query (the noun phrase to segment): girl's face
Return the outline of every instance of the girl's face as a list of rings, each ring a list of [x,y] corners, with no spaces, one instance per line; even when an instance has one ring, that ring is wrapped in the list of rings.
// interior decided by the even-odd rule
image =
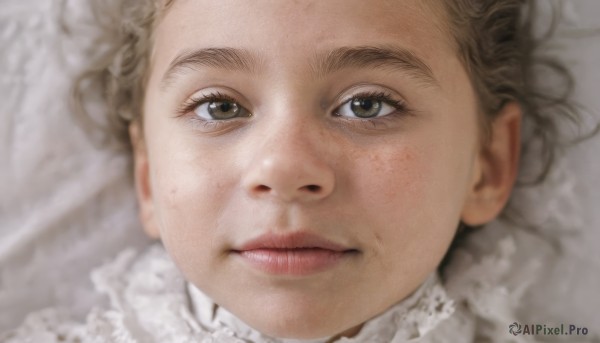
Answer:
[[[359,325],[410,295],[438,266],[452,240],[460,220],[479,225],[497,214],[506,198],[497,206],[476,204],[488,163],[481,152],[476,99],[468,77],[456,53],[452,37],[445,33],[440,5],[420,0],[306,0],[302,1],[234,0],[176,0],[157,27],[144,106],[143,135],[132,125],[136,149],[136,175],[144,225],[149,234],[160,238],[186,278],[221,305],[258,330],[277,337],[312,338],[334,335]]]

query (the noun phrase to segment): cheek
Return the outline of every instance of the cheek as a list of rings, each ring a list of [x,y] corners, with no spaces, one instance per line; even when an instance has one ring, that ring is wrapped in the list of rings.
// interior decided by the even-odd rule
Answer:
[[[379,242],[376,254],[383,257],[390,267],[399,265],[403,268],[415,268],[418,273],[435,266],[444,254],[454,234],[459,218],[465,194],[467,155],[461,156],[443,145],[434,142],[429,144],[396,144],[398,148],[381,150],[366,157],[363,163],[357,163],[357,170],[351,178],[364,181],[357,184],[357,199],[363,199],[359,206],[365,210],[364,223],[375,229],[368,232]],[[399,263],[393,261],[405,261]]]
[[[228,163],[223,163],[216,157],[208,153],[200,154],[196,151],[191,149],[183,149],[172,146],[163,146],[165,152],[156,154],[151,162],[153,199],[156,216],[161,234],[161,239],[182,270],[187,270],[186,266],[190,261],[194,261],[196,267],[210,260],[207,256],[214,241],[220,241],[219,236],[223,231],[219,229],[219,217],[222,212],[223,203],[228,198],[226,181],[228,170],[222,167]],[[174,144],[177,140],[172,140],[170,144]]]
[[[455,191],[453,195],[449,190],[454,188],[452,179],[457,170],[452,165],[441,149],[430,147],[403,146],[392,149],[386,149],[377,153],[371,153],[364,163],[357,163],[352,179],[364,181],[357,183],[359,195],[357,196],[374,205],[369,207],[378,212],[383,216],[397,216],[403,218],[403,221],[419,218],[435,209],[440,211],[441,207],[454,207],[446,200],[457,197]]]
[[[390,204],[400,196],[411,198],[417,197],[420,198],[424,195],[420,194],[421,186],[425,177],[430,173],[429,166],[423,159],[423,153],[413,148],[399,148],[390,157],[374,155],[370,158],[370,162],[374,168],[372,172],[374,175],[373,179],[376,183],[376,187],[380,189],[380,193],[384,202]]]

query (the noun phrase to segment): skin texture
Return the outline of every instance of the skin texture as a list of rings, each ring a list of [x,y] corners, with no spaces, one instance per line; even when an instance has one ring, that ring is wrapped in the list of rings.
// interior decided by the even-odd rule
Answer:
[[[228,0],[218,1],[184,0],[175,2],[157,26],[144,106],[143,127],[135,122],[130,128],[135,154],[135,173],[142,222],[149,235],[160,239],[188,280],[245,322],[269,336],[292,338],[319,338],[354,332],[366,321],[408,296],[435,270],[448,249],[460,220],[471,225],[482,225],[497,216],[507,200],[515,178],[518,157],[520,108],[508,103],[493,123],[490,145],[481,145],[477,103],[467,74],[457,56],[452,38],[441,29],[444,24],[422,0],[369,1],[351,0],[304,1]],[[300,231],[311,232],[358,251],[326,271],[303,276],[273,275],[257,270],[232,254],[230,250],[267,232],[286,233]],[[407,50],[428,65],[435,81],[429,82],[411,72],[390,68],[352,66],[330,73],[315,73],[314,59],[338,47],[393,46]],[[170,65],[183,51],[225,47],[245,50],[253,56],[253,66],[247,71],[201,66],[180,69],[166,84],[162,80]],[[233,98],[253,115],[216,124],[200,122],[194,112],[177,113],[190,97],[215,91]],[[374,122],[335,115],[346,100],[361,92],[387,92],[409,110]]]

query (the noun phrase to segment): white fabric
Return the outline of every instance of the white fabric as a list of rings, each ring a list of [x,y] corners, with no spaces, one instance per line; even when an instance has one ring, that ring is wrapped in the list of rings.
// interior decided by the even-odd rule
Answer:
[[[62,306],[73,321],[81,321],[90,308],[106,306],[106,300],[95,293],[88,277],[90,270],[128,246],[143,247],[149,244],[138,225],[131,183],[128,157],[94,147],[89,137],[75,125],[67,103],[69,85],[78,71],[84,67],[89,54],[98,48],[94,40],[98,29],[84,24],[90,17],[88,1],[34,0],[1,0],[0,5],[0,170],[0,305],[0,332],[16,326],[32,311],[50,306]],[[554,254],[545,242],[533,236],[517,233],[515,253],[516,262],[508,274],[510,289],[524,292],[523,300],[517,308],[518,317],[541,323],[572,323],[588,327],[595,334],[600,334],[600,298],[596,295],[600,286],[600,217],[599,204],[600,164],[597,155],[600,144],[600,136],[573,150],[562,163],[549,188],[527,194],[533,212],[538,211],[538,222],[551,229],[580,233],[562,238],[565,249],[561,255]],[[600,98],[597,93],[600,76],[600,36],[576,39],[576,30],[599,28],[600,0],[564,0],[566,22],[559,27],[559,34],[551,51],[566,58],[577,79],[577,98],[596,118],[600,112]],[[500,223],[495,223],[473,238],[469,249],[487,251],[494,235],[507,230],[495,230]],[[65,33],[59,19],[60,13],[81,23],[81,32]],[[530,290],[520,289],[527,282],[530,270],[539,268]],[[464,287],[448,278],[448,292],[459,294]],[[487,305],[494,308],[504,294],[501,288],[494,291],[497,297]],[[457,261],[469,266],[471,255],[458,253]],[[483,269],[470,277],[477,278],[488,269]],[[473,289],[471,294],[482,293],[480,289]],[[493,281],[487,287],[495,287]]]
[[[2,0],[0,4],[0,286],[0,331],[18,325],[28,312],[56,304],[72,307],[81,315],[101,299],[94,293],[88,276],[90,271],[127,246],[143,247],[148,243],[137,220],[135,199],[133,195],[128,156],[95,148],[84,132],[76,125],[68,105],[68,91],[75,74],[84,66],[95,32],[75,32],[70,36],[66,35],[59,20],[60,14],[64,12],[67,17],[77,16],[83,29],[88,16],[85,1],[75,1],[64,9],[57,0]]]
[[[436,274],[429,277],[417,291],[403,301],[375,319],[365,324],[358,335],[350,339],[341,339],[337,342],[403,342],[414,341],[423,342],[422,337],[453,314],[455,310],[454,302],[448,297]],[[188,283],[188,291],[191,296],[192,307],[196,310],[196,317],[204,328],[212,331],[225,330],[233,330],[237,336],[253,342],[284,343],[325,343],[329,341],[329,337],[311,340],[273,339],[253,329],[237,318],[227,310],[214,304],[210,298],[205,295],[197,288]]]

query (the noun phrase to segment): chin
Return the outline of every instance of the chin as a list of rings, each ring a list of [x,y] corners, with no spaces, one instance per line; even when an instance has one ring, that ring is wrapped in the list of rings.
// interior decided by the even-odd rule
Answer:
[[[312,325],[315,323],[299,322],[290,322],[284,323],[280,322],[274,323],[254,323],[255,325],[249,323],[253,328],[270,337],[282,339],[292,339],[307,340],[325,338],[334,336],[344,330],[339,330],[321,325]],[[326,321],[322,317],[320,321]]]
[[[344,320],[337,315],[323,313],[319,311],[307,311],[299,310],[295,311],[290,307],[286,307],[280,310],[270,309],[265,307],[258,313],[244,313],[239,315],[240,319],[253,328],[268,336],[283,339],[314,339],[325,338],[335,336],[357,325],[358,324],[345,323]]]

